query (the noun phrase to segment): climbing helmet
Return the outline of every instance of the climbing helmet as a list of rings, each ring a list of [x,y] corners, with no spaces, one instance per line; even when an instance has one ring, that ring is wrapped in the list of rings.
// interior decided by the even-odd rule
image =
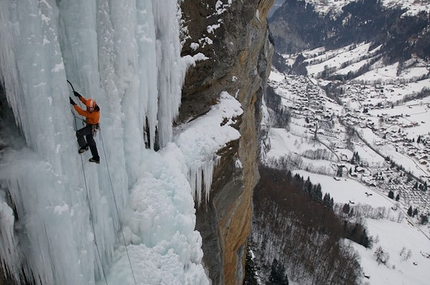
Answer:
[[[92,112],[96,106],[96,101],[92,99],[88,99],[86,102],[86,106],[88,111]]]

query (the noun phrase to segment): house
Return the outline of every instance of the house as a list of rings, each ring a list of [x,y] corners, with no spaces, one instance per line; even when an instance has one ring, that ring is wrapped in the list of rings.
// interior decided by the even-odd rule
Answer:
[[[358,167],[358,165],[355,169],[356,172],[360,173],[364,173],[365,171],[365,169],[361,167]]]
[[[347,155],[345,154],[341,154],[340,159],[341,157],[341,161],[349,161],[349,159]]]

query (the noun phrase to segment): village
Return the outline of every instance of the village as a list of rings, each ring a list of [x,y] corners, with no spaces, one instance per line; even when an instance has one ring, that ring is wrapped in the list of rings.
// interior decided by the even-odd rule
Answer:
[[[337,161],[333,161],[333,165],[342,171],[336,171],[335,178],[344,177],[355,179],[387,196],[392,195],[396,200],[396,205],[401,206],[404,211],[411,207],[416,210],[419,215],[427,216],[430,210],[428,188],[430,181],[430,134],[429,130],[430,118],[427,113],[430,108],[430,103],[417,100],[403,102],[394,95],[396,88],[392,86],[350,84],[344,87],[343,94],[336,96],[329,96],[318,81],[304,76],[284,75],[284,80],[269,83],[283,99],[282,104],[289,109],[292,123],[301,124],[305,129],[303,136],[319,141],[333,153]],[[380,157],[378,163],[374,163],[368,159],[364,153],[356,150],[359,146]],[[423,113],[422,116],[415,116],[416,113]],[[353,159],[354,154],[360,159]]]

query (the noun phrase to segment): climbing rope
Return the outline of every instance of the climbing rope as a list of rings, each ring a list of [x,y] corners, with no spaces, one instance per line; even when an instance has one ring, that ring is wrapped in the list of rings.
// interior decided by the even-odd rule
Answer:
[[[116,211],[118,219],[120,222],[120,218],[118,206],[113,188],[113,185],[111,177],[110,170],[108,165],[106,153],[103,139],[101,129],[100,130],[100,140],[102,144],[102,146],[104,157],[106,162],[106,166],[110,183],[111,187],[112,194]],[[122,236],[126,253],[131,271],[134,280],[134,284],[137,284],[136,279],[131,261],[127,246],[126,247],[126,242],[124,234],[122,227],[122,225],[120,225],[121,231]]]
[[[108,165],[106,153],[104,143],[102,136],[101,127],[100,130],[100,140],[102,144],[102,147],[108,175],[111,188],[111,192],[113,199],[118,220],[120,223],[121,233],[124,244],[125,249],[129,264],[132,275],[133,276],[134,284],[137,284],[135,275],[126,243],[125,236],[122,228],[120,216],[118,206],[115,195],[109,165]],[[81,157],[82,170],[85,184],[87,201],[90,212],[90,217],[94,234],[94,241],[102,270],[103,275],[106,284],[108,284],[105,272],[103,267],[101,263],[102,263],[100,252],[97,243],[92,211],[90,204],[89,197],[89,192],[87,184],[86,175],[84,170],[84,166],[83,157]],[[81,120],[82,122],[86,122],[83,119],[75,115],[75,114],[71,109],[72,115],[73,113],[74,118]],[[74,92],[75,90],[71,82],[67,80],[71,87]],[[77,131],[77,124],[75,119],[75,128]],[[80,101],[78,99],[78,104]]]
[[[90,214],[90,218],[94,235],[94,241],[97,253],[100,263],[102,273],[106,284],[108,285],[108,283],[106,275],[102,262],[100,251],[97,243],[97,239],[92,209],[89,198],[89,193],[87,184],[86,175],[84,169],[84,164],[82,156],[81,157],[82,170],[85,183],[86,193],[86,197]]]
[[[99,259],[102,273],[106,284],[108,285],[106,274],[103,267],[102,262],[100,251],[97,243],[97,239],[92,209],[90,202],[89,196],[89,192],[87,182],[86,174],[84,170],[84,163],[82,155],[81,158],[81,162],[82,170],[86,192],[86,198],[89,210],[90,218],[91,223],[94,236],[94,242],[97,253],[97,255]],[[75,129],[77,129],[77,124],[75,119],[74,125],[75,123]],[[79,118],[72,112],[75,118]]]

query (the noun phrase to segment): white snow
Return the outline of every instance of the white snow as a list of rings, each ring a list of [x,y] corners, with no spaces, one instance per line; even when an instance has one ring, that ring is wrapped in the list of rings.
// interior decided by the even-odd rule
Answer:
[[[212,110],[205,115],[191,122],[184,126],[181,126],[178,134],[174,140],[181,150],[183,154],[189,170],[189,181],[191,181],[192,193],[196,196],[199,203],[202,201],[201,192],[202,178],[205,186],[204,192],[206,201],[208,199],[213,168],[216,164],[219,158],[215,153],[230,141],[238,139],[240,136],[239,131],[229,126],[235,123],[235,119],[243,113],[239,102],[226,92],[220,93],[220,102],[212,108]],[[201,175],[203,170],[203,178]]]
[[[343,204],[353,201],[357,204],[369,205],[374,208],[381,207],[390,207],[394,204],[392,200],[380,195],[375,191],[371,190],[367,187],[355,180],[342,178],[337,180],[325,175],[315,174],[301,170],[297,170],[292,173],[301,175],[306,180],[309,176],[313,184],[321,184],[323,193],[329,193],[336,203]],[[376,194],[371,196],[366,195],[366,192]]]
[[[214,24],[216,25],[211,25],[207,27],[207,32],[211,34],[213,34],[217,28],[218,29],[220,26],[220,24]]]
[[[356,46],[354,45],[344,47],[340,49],[328,52],[318,56],[305,60],[311,64],[307,68],[308,74],[312,76],[316,75],[329,68],[340,68],[344,64],[349,62],[353,60],[357,61],[361,58],[365,58],[370,56],[378,50],[376,49],[369,51],[370,43],[362,43]],[[362,64],[358,63],[356,67],[358,71]],[[315,62],[315,64],[312,63]]]
[[[430,259],[426,257],[430,250],[430,243],[428,239],[415,228],[409,224],[386,220],[379,220],[367,219],[367,227],[370,233],[377,233],[377,236],[373,236],[379,241],[370,249],[366,249],[358,244],[353,244],[354,248],[357,250],[361,257],[361,265],[363,270],[363,274],[371,278],[365,280],[371,284],[393,284],[397,285],[410,284],[428,284],[428,269],[430,265]],[[375,260],[374,253],[379,246],[390,255],[387,264],[378,264]]]

